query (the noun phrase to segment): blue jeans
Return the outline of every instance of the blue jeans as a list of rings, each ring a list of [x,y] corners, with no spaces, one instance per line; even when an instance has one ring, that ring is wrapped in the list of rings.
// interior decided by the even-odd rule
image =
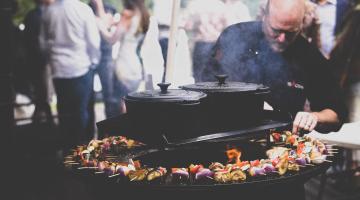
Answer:
[[[85,75],[79,77],[68,79],[62,79],[56,78],[53,80],[56,94],[57,96],[57,105],[59,120],[59,124],[62,135],[63,143],[63,148],[71,148],[77,145],[84,143],[88,143],[91,138],[92,140],[94,133],[94,128],[95,124],[94,119],[94,103],[93,80],[94,75],[93,70],[89,70]]]
[[[117,81],[114,72],[114,65],[113,60],[110,53],[109,55],[105,54],[107,55],[102,55],[101,59],[96,69],[96,71],[98,74],[101,82],[102,88],[102,93],[103,99],[105,106],[105,112],[106,118],[108,118],[116,116],[120,114],[120,104],[119,99],[115,97],[114,92],[114,88]]]

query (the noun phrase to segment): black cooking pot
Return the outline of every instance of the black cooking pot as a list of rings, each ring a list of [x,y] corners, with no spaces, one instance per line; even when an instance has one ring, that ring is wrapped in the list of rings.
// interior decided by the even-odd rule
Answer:
[[[128,94],[125,98],[125,101],[129,117],[136,125],[133,130],[141,137],[137,137],[147,144],[155,145],[168,140],[172,140],[172,141],[181,139],[190,138],[199,133],[201,125],[200,123],[201,115],[201,111],[200,102],[206,97],[205,93],[193,91],[189,91],[178,89],[168,89],[169,83],[160,83],[159,86],[162,90],[150,90],[142,92],[136,92]]]
[[[268,87],[258,84],[239,82],[226,82],[227,75],[217,75],[218,82],[200,82],[195,84],[182,86],[182,89],[190,91],[198,91],[206,93],[207,96],[202,103],[202,110],[201,110],[203,122],[204,132],[210,132],[225,131],[243,128],[258,124],[263,118],[263,108],[265,95],[269,93],[270,91]]]

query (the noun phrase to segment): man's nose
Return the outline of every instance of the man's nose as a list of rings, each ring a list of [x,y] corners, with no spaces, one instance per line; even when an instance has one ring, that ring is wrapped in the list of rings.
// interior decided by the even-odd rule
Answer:
[[[286,38],[286,37],[285,33],[280,33],[278,37],[277,36],[277,41],[280,42],[285,42]]]

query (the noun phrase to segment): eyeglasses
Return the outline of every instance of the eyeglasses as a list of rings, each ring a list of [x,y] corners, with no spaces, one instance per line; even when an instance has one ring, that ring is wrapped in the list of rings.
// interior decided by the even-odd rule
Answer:
[[[271,26],[271,25],[269,21],[266,16],[267,22],[265,22],[267,27],[271,30],[272,34],[274,37],[278,37],[279,35],[283,33],[285,34],[287,38],[292,38],[296,36],[301,30],[302,25],[294,30],[290,31],[287,30],[277,29]]]
[[[273,29],[275,28],[270,27],[272,32],[273,32],[274,36],[276,36],[276,37],[283,33],[285,34],[287,38],[292,38],[296,36],[300,31],[301,30],[291,31],[287,31],[279,29]]]

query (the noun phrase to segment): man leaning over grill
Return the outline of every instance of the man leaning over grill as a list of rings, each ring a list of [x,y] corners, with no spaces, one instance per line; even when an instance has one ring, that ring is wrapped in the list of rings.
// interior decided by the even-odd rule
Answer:
[[[294,118],[292,132],[297,133],[302,130],[309,131],[316,130],[322,132],[336,131],[341,127],[347,112],[338,86],[331,75],[327,61],[317,48],[311,45],[301,36],[301,32],[305,11],[304,0],[270,0],[267,4],[265,14],[261,22],[250,22],[235,24],[225,29],[218,39],[214,49],[213,56],[208,66],[203,72],[203,80],[210,80],[216,74],[225,73],[229,76],[229,80],[258,83],[271,87],[271,94],[265,99],[274,109],[291,113]],[[307,98],[310,102],[312,111],[304,111],[304,103]]]

